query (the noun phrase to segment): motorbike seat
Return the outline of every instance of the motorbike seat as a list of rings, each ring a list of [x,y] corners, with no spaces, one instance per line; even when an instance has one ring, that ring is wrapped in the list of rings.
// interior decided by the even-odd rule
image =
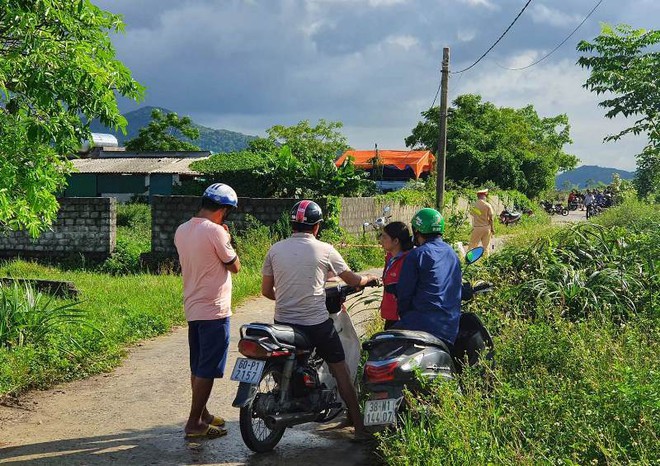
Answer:
[[[371,340],[366,343],[377,344],[378,340],[385,341],[390,341],[393,339],[400,339],[411,340],[422,345],[438,347],[451,354],[451,352],[446,343],[442,340],[429,333],[421,331],[405,330],[386,330],[388,331],[379,332],[372,336]]]
[[[246,332],[246,336],[271,336],[281,343],[294,346],[299,349],[309,349],[313,347],[313,345],[304,333],[292,326],[280,324],[267,324],[257,324],[253,326],[249,326]]]

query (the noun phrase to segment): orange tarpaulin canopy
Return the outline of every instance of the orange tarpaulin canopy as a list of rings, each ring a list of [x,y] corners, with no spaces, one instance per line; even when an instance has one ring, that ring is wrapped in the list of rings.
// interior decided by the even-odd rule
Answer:
[[[408,151],[386,150],[348,150],[337,159],[335,163],[339,166],[349,157],[353,158],[354,165],[359,168],[364,169],[373,169],[374,165],[374,159],[378,156],[380,165],[389,166],[404,170],[409,167],[413,170],[417,179],[422,173],[431,170],[434,157],[430,151]]]

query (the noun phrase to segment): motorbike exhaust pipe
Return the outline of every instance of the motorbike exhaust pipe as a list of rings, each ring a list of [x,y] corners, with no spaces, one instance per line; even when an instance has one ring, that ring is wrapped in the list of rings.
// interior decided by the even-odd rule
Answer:
[[[319,417],[319,413],[286,413],[284,414],[270,415],[264,418],[265,423],[268,428],[272,430],[273,429],[283,427],[291,427],[296,425],[314,421]]]

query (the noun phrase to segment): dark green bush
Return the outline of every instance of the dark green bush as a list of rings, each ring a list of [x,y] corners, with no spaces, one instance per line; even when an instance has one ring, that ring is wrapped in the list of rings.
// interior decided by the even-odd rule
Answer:
[[[201,194],[207,185],[217,182],[227,183],[242,197],[267,197],[268,195],[266,183],[259,179],[255,172],[265,168],[268,159],[263,153],[244,151],[211,155],[208,159],[198,161],[191,164],[191,168],[204,174],[205,181],[196,183],[192,182],[187,185],[189,191],[194,184],[198,189],[194,192],[188,192],[184,194]]]

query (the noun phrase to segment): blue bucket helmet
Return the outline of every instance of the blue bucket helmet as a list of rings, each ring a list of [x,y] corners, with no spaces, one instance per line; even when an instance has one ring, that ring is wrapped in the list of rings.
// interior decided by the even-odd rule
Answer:
[[[202,196],[220,205],[229,206],[236,208],[238,205],[237,193],[228,185],[221,183],[215,183],[207,187]]]

